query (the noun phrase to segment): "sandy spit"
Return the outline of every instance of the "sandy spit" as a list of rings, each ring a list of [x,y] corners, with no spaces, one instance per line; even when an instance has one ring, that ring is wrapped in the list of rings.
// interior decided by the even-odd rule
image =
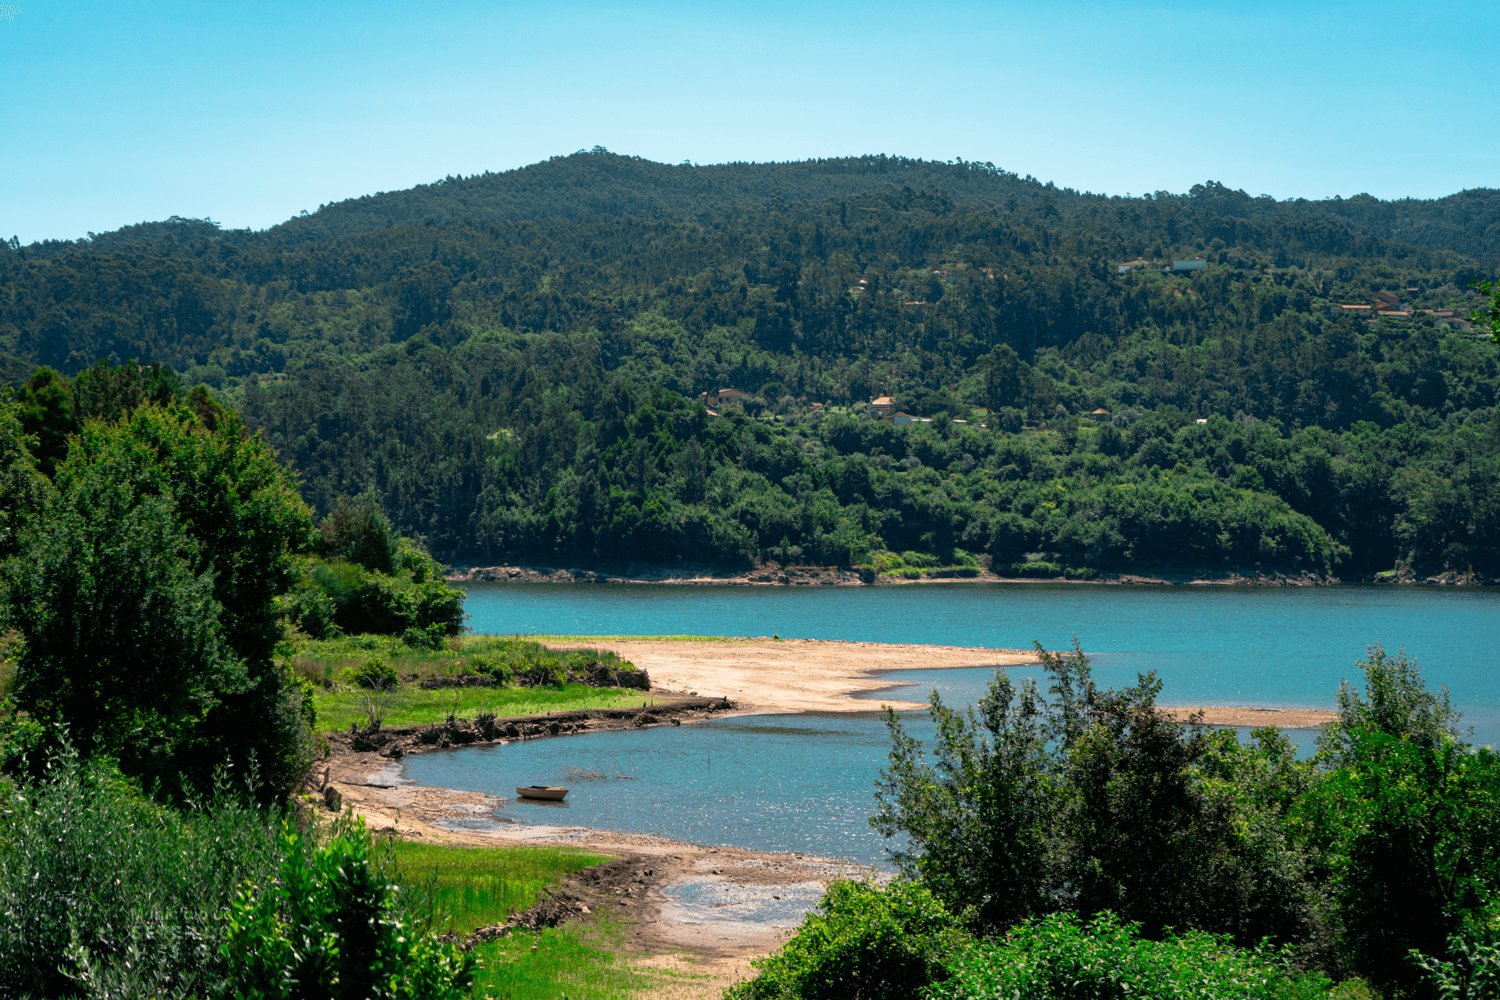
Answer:
[[[796,639],[781,640],[733,639],[718,641],[677,641],[600,639],[599,645],[649,671],[653,687],[733,700],[741,712],[769,713],[826,712],[870,712],[886,704],[901,711],[926,708],[926,701],[903,700],[900,695],[923,697],[922,689],[904,686],[892,689],[892,698],[875,700],[857,699],[854,695],[892,687],[881,675],[882,671],[1032,665],[1037,662],[1035,650],[977,648]]]

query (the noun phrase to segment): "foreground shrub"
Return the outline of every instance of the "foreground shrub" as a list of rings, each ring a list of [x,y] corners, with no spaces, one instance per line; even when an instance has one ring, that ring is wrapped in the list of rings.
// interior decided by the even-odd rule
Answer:
[[[1320,975],[1294,973],[1282,953],[1264,949],[1247,950],[1233,947],[1226,938],[1195,931],[1158,941],[1139,938],[1139,925],[1122,923],[1111,913],[1102,913],[1088,924],[1069,914],[1058,914],[1017,926],[1002,940],[975,943],[958,955],[949,967],[950,976],[927,991],[928,1000],[974,1000],[1003,997],[1007,1000],[1056,1000],[1128,998],[1135,1000],[1187,1000],[1192,997],[1221,1000],[1300,1000],[1326,996],[1332,982]]]
[[[203,996],[220,977],[225,965],[215,949],[222,915],[244,880],[261,881],[274,873],[281,860],[277,816],[230,791],[222,780],[213,796],[176,810],[152,802],[105,757],[83,762],[66,742],[45,766],[43,779],[28,787],[10,788],[0,823],[0,996]]]
[[[904,1000],[945,975],[944,961],[969,941],[956,922],[920,883],[899,883],[884,889],[867,883],[836,882],[790,941],[774,954],[753,963],[759,974],[755,979],[737,985],[726,992],[726,1000],[769,1000],[793,996],[807,1000]]]
[[[370,840],[362,825],[339,820],[322,846],[316,833],[299,831],[279,810],[255,806],[250,790],[232,790],[222,773],[212,796],[171,807],[155,802],[103,755],[84,761],[61,739],[39,782],[6,789],[0,820],[0,997],[96,998],[153,997],[168,1000],[209,997],[392,998],[440,1000],[461,995],[469,983],[471,962],[432,936],[433,913],[417,917],[422,901],[401,896],[370,861]]]
[[[283,829],[283,863],[278,878],[270,884],[247,882],[230,909],[227,937],[221,951],[228,965],[226,981],[213,993],[218,1000],[286,1000],[323,997],[356,1000],[443,1000],[465,996],[473,978],[475,960],[455,945],[437,941],[427,928],[400,912],[397,887],[372,864],[370,839],[362,823],[344,824],[327,844],[314,850],[305,849],[304,838],[289,825]]]

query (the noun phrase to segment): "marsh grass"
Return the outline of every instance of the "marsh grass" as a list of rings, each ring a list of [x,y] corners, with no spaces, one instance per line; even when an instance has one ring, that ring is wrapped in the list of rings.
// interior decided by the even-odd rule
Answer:
[[[476,635],[449,638],[438,650],[407,645],[400,637],[381,635],[352,635],[333,639],[305,641],[288,659],[298,676],[318,686],[338,686],[373,658],[390,665],[404,682],[418,683],[432,677],[450,678],[481,671],[480,662],[508,661],[522,666],[553,659],[566,663],[570,657],[597,661],[613,669],[635,669],[589,637],[555,637]],[[563,647],[542,642],[565,638],[570,641]]]
[[[461,718],[471,718],[485,711],[502,718],[559,712],[632,707],[650,699],[650,695],[636,690],[593,688],[574,683],[559,690],[550,688],[454,688],[426,690],[405,685],[393,691],[373,693],[365,690],[315,691],[313,697],[319,731],[347,730],[351,724],[369,725],[372,707],[385,726],[404,726],[443,722],[451,714]]]

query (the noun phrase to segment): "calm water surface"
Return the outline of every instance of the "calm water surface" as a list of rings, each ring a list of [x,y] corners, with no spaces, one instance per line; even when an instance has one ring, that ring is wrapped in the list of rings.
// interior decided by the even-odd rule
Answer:
[[[1354,677],[1367,644],[1403,647],[1421,663],[1430,686],[1447,683],[1477,742],[1500,743],[1500,651],[1496,644],[1500,591],[1412,588],[1158,588],[958,584],[884,588],[792,588],[511,585],[471,585],[467,604],[473,631],[497,633],[756,635],[1017,648],[1038,640],[1051,649],[1067,645],[1075,634],[1093,660],[1096,680],[1105,687],[1131,683],[1138,671],[1155,670],[1165,683],[1162,703],[1332,708],[1340,677]],[[405,776],[424,784],[486,791],[512,799],[515,784],[562,783],[574,789],[563,806],[510,802],[498,815],[505,821],[582,825],[769,850],[794,849],[876,863],[886,842],[867,828],[874,781],[887,749],[884,730],[874,715],[744,717],[705,724],[417,755],[405,763]],[[949,704],[970,704],[986,686],[988,670],[894,672],[888,681],[917,684],[895,696],[920,700],[935,687]],[[635,774],[634,779],[579,782],[567,776],[569,766]],[[911,713],[906,724],[918,735],[931,736],[925,714]],[[1293,734],[1299,745],[1310,746],[1310,733]]]

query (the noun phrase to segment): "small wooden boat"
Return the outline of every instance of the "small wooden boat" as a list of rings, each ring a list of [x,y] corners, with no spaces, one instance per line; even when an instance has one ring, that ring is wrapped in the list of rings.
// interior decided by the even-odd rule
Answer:
[[[519,786],[515,789],[518,796],[524,798],[558,801],[562,801],[568,793],[568,788],[560,786],[534,786]]]

